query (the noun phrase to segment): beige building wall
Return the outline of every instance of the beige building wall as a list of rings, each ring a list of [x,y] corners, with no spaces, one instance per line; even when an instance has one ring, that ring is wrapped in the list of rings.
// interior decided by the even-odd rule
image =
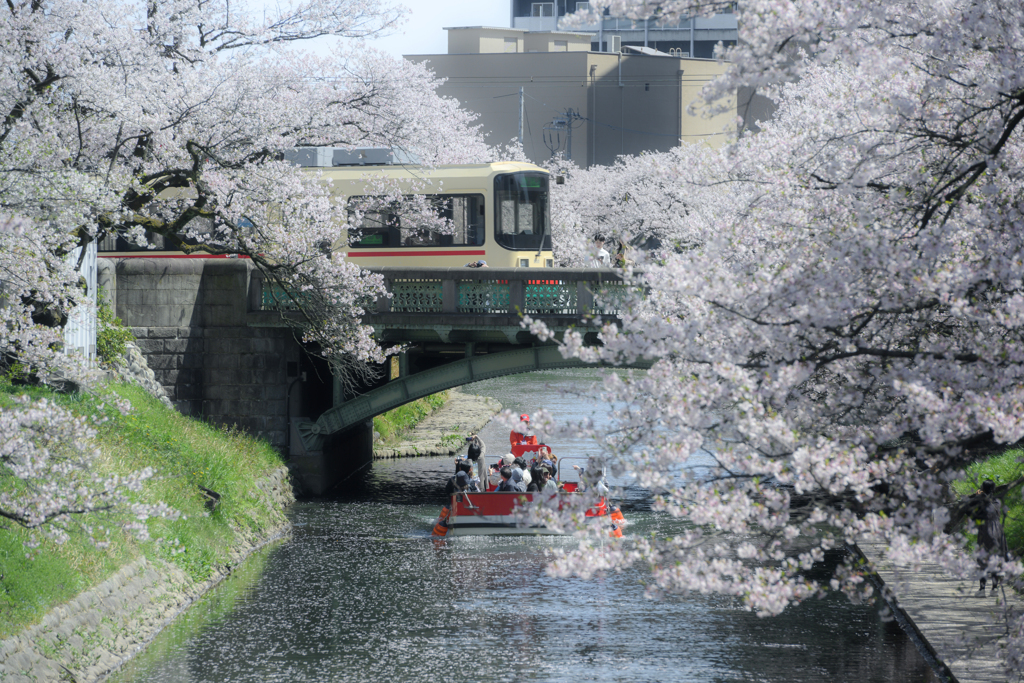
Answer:
[[[459,54],[504,53],[520,53],[526,51],[524,37],[528,33],[524,30],[520,29],[485,27],[453,27],[445,29],[448,35],[448,53],[452,55]]]
[[[591,49],[591,36],[587,34],[564,32],[529,32],[524,35],[525,52],[585,52]]]
[[[429,62],[429,67],[446,80],[438,94],[458,99],[466,109],[477,113],[489,144],[504,144],[517,139],[519,128],[520,86],[524,93],[524,150],[531,160],[541,163],[551,156],[550,146],[559,141],[561,152],[567,153],[568,135],[543,130],[557,117],[564,117],[569,108],[580,117],[572,120],[571,159],[582,166],[613,164],[618,155],[667,150],[683,142],[703,140],[716,148],[726,142],[725,126],[735,127],[735,98],[729,112],[713,117],[687,112],[706,82],[725,71],[726,65],[709,60],[613,53],[561,52],[492,53],[405,56],[412,62]]]

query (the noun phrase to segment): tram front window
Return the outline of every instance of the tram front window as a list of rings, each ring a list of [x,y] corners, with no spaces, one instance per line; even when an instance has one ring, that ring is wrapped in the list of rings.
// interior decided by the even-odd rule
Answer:
[[[551,250],[550,232],[548,175],[540,173],[516,173],[500,175],[495,178],[495,192],[496,214],[495,236],[498,244],[508,249],[517,250]]]

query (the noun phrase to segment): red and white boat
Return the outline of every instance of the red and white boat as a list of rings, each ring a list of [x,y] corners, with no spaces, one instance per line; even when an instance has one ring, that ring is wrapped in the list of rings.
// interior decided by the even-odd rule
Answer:
[[[432,533],[433,537],[449,537],[469,535],[547,535],[560,533],[540,525],[532,526],[522,525],[517,521],[516,508],[528,505],[535,497],[544,495],[562,497],[577,495],[578,482],[563,482],[557,494],[509,492],[463,492],[451,494],[448,505],[443,508],[434,525]],[[603,526],[607,526],[610,535],[621,538],[624,519],[619,508],[610,504],[602,496],[598,504],[586,511],[586,517]],[[512,453],[518,457],[525,452],[537,451],[539,444],[512,447]],[[558,461],[563,463],[567,458]]]

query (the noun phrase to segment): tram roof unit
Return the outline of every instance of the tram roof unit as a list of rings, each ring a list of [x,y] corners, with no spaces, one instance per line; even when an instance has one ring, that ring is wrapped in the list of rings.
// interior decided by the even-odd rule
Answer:
[[[437,193],[442,194],[458,190],[477,189],[482,191],[489,187],[490,179],[497,175],[524,172],[550,174],[547,170],[528,162],[494,162],[485,164],[470,164],[446,165],[434,167],[415,165],[345,166],[315,169],[321,171],[323,179],[355,184],[338,187],[333,191],[337,194],[347,194],[346,189],[353,190],[364,185],[369,187],[375,176],[384,176],[392,180],[413,182],[418,181],[426,182],[428,187],[437,181],[443,184],[437,188],[416,190],[417,193]]]
[[[489,168],[499,172],[513,172],[525,170],[548,172],[530,162],[501,161],[473,164],[441,164],[434,166],[424,165],[414,156],[404,151],[387,148],[350,148],[314,147],[297,147],[284,152],[284,159],[304,168],[316,168],[342,170],[377,167],[443,169],[457,176],[461,170],[465,175],[472,175],[472,171]]]

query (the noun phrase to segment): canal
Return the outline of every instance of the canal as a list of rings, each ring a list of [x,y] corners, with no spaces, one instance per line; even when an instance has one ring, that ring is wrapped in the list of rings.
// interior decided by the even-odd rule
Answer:
[[[451,457],[379,461],[367,475],[350,481],[331,498],[297,503],[290,512],[295,528],[291,539],[265,549],[162,632],[146,650],[107,680],[118,682],[230,683],[278,681],[574,681],[857,681],[931,681],[931,672],[909,639],[893,623],[883,623],[875,605],[855,605],[839,594],[806,602],[772,618],[758,618],[730,597],[687,595],[656,602],[644,598],[642,568],[592,581],[550,578],[544,572],[546,552],[572,539],[472,537],[437,543],[428,534],[441,505],[443,481],[452,471]],[[515,412],[546,408],[557,417],[602,419],[602,408],[587,391],[565,396],[560,390],[585,387],[598,376],[590,371],[557,371],[479,382],[465,391],[494,397]],[[670,533],[677,522],[651,511],[643,491],[627,485],[622,492],[628,534]],[[507,431],[491,423],[482,433],[492,457],[505,451]],[[590,444],[581,441],[557,443],[558,455],[585,455]]]

